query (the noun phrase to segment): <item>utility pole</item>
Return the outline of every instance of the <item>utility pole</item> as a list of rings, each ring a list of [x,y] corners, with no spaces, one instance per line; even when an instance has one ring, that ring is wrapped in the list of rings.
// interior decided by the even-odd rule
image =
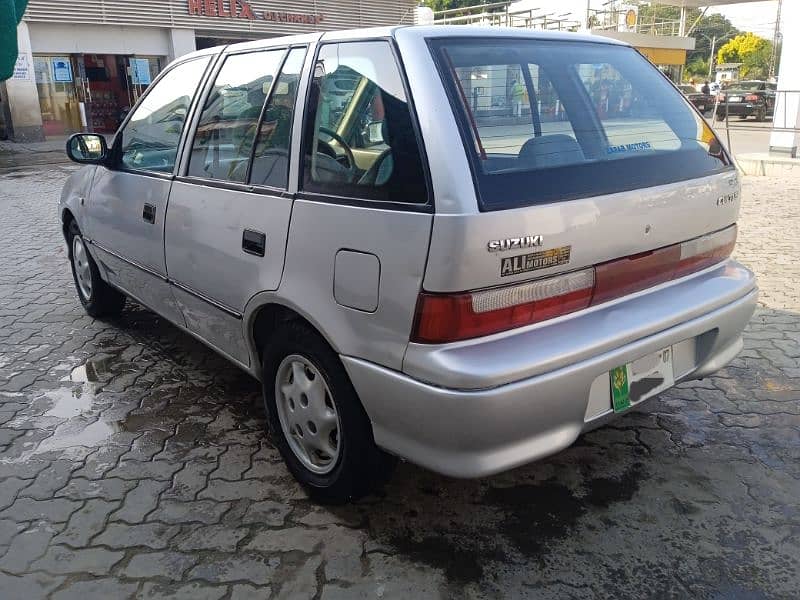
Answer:
[[[709,70],[708,74],[709,80],[711,79],[714,62],[716,42],[717,38],[713,35],[711,43],[711,50],[709,62]]]
[[[770,78],[774,78],[778,54],[778,44],[781,36],[780,27],[782,0],[778,0],[778,4],[773,41],[773,46],[770,59],[768,77]]]
[[[586,19],[586,26],[587,32],[591,32],[591,0],[587,0]]]

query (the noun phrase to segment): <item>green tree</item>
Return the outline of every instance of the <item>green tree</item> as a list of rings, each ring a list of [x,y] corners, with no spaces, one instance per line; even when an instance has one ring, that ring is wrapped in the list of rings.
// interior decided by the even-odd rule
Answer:
[[[695,49],[688,53],[688,61],[691,62],[698,59],[701,59],[707,62],[710,58],[711,52],[711,39],[717,38],[716,51],[728,40],[741,33],[737,28],[733,26],[729,20],[720,14],[711,14],[702,18],[690,35],[695,38],[696,42]]]
[[[711,14],[702,16],[700,9],[688,9],[686,21],[688,29],[694,26],[689,33],[689,37],[694,37],[696,41],[695,49],[687,53],[687,65],[700,60],[709,61],[711,53],[711,41],[715,36],[720,43],[740,33],[727,18],[720,14]],[[639,28],[642,33],[648,33],[658,31],[660,23],[662,31],[667,23],[677,23],[680,19],[680,8],[655,4],[640,4],[639,9]]]
[[[708,60],[703,60],[702,58],[698,58],[687,63],[684,73],[684,80],[692,79],[702,81],[709,79],[708,74],[709,67]]]
[[[747,78],[766,78],[769,70],[769,63],[772,52],[772,43],[766,39],[749,32],[735,37],[720,48],[717,57],[718,63],[742,63],[740,75]]]
[[[11,77],[17,58],[18,51],[17,44],[17,27],[23,16],[28,0],[0,0],[0,81],[3,81]]]

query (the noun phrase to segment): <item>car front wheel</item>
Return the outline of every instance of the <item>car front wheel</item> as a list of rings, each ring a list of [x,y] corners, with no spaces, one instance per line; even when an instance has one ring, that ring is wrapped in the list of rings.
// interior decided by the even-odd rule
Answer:
[[[370,422],[338,356],[321,336],[308,326],[298,322],[288,322],[278,327],[263,353],[262,377],[263,393],[270,432],[291,473],[308,491],[311,497],[319,502],[337,504],[360,498],[380,486],[392,473],[396,460],[375,446]]]
[[[118,315],[122,311],[126,299],[123,294],[110,286],[101,278],[97,265],[88,250],[87,245],[77,225],[74,220],[69,223],[67,230],[67,241],[72,273],[78,295],[82,305],[89,315],[96,318]]]

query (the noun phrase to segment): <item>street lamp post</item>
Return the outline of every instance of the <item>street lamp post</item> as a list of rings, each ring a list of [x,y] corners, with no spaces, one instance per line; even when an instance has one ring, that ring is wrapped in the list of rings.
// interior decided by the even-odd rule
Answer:
[[[731,37],[734,32],[730,32],[723,36],[719,38],[715,35],[712,38],[703,33],[696,30],[694,33],[703,37],[710,42],[711,46],[711,51],[709,61],[709,67],[708,76],[711,80],[713,69],[714,63],[714,59],[716,47],[717,42],[721,42]]]

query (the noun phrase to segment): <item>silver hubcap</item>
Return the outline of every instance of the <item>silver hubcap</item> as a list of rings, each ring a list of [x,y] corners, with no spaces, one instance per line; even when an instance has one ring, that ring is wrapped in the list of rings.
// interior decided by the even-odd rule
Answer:
[[[340,450],[340,424],[337,409],[330,391],[320,371],[307,359],[299,355],[288,355],[278,367],[275,383],[275,393],[277,412],[283,433],[292,451],[305,467],[317,474],[325,474],[331,471],[336,465]]]
[[[91,272],[89,264],[89,258],[83,241],[81,237],[77,235],[73,238],[73,246],[72,251],[74,267],[79,289],[85,300],[91,299],[92,287]]]

